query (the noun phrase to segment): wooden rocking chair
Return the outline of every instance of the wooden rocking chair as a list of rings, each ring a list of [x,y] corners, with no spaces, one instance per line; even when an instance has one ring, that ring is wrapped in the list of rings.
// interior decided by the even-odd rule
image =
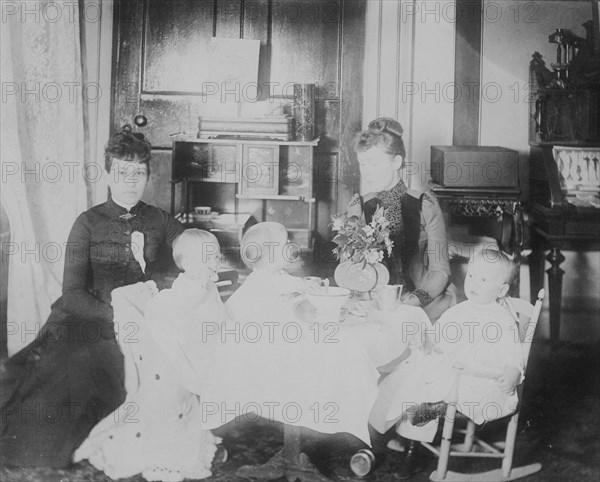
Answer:
[[[508,481],[527,476],[540,471],[542,466],[538,463],[516,468],[512,467],[513,458],[519,415],[519,409],[512,415],[508,424],[504,443],[490,444],[475,436],[476,424],[468,419],[466,430],[454,430],[454,421],[457,414],[456,403],[448,403],[442,434],[442,441],[439,447],[434,446],[430,443],[422,442],[423,445],[439,457],[437,469],[430,474],[430,481]],[[509,302],[518,315],[530,319],[525,330],[520,323],[519,331],[523,344],[524,362],[526,368],[533,337],[540,313],[545,292],[542,288],[539,292],[535,306],[526,301],[516,298],[510,298]],[[461,473],[448,471],[448,465],[449,457],[458,457],[497,458],[502,459],[502,467],[491,471],[475,473]],[[464,433],[464,442],[460,444],[452,444],[452,438],[453,432]],[[456,371],[456,387],[461,373]],[[522,394],[522,384],[519,388],[519,399]]]

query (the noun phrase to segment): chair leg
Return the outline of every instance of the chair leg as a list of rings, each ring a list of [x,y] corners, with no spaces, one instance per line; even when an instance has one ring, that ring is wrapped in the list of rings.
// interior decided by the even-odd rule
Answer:
[[[464,448],[466,452],[470,452],[472,450],[474,442],[474,438],[476,426],[474,422],[470,420],[469,419],[467,426],[464,443]]]
[[[444,423],[442,434],[442,438],[437,468],[437,475],[440,479],[444,479],[446,477],[450,452],[451,450],[452,437],[454,422],[456,415],[456,403],[449,403],[447,407]]]
[[[507,428],[506,438],[505,441],[504,456],[502,460],[502,473],[504,477],[509,477],[512,469],[512,463],[514,452],[518,423],[519,416],[518,412],[512,416]]]

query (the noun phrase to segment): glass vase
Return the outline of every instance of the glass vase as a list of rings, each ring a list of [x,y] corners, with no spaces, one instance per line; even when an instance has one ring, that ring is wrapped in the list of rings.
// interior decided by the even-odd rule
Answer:
[[[387,285],[390,279],[389,272],[386,266],[379,262],[373,263],[356,262],[349,260],[339,264],[335,271],[334,277],[337,285],[351,290],[351,299],[359,301],[373,301],[372,292],[381,286]]]

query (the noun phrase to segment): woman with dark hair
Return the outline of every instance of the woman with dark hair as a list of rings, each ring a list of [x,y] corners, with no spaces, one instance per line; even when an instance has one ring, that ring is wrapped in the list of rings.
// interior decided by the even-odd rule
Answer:
[[[127,126],[109,140],[105,150],[105,164],[110,192],[109,200],[79,215],[71,230],[66,249],[62,296],[52,306],[51,314],[35,340],[7,361],[2,372],[2,441],[0,460],[4,465],[64,467],[70,464],[72,454],[98,422],[118,407],[125,399],[123,358],[115,338],[111,293],[114,288],[152,279],[159,280],[172,262],[170,251],[172,242],[184,229],[180,223],[164,211],[141,201],[150,173],[151,146],[142,134],[131,132],[131,127]],[[122,325],[118,336],[129,336],[135,342],[135,334]]]
[[[454,301],[453,293],[447,291],[450,275],[445,222],[437,200],[431,191],[424,193],[408,189],[401,178],[400,171],[404,164],[405,148],[402,136],[403,130],[398,122],[389,118],[378,118],[370,123],[367,130],[359,134],[356,147],[364,196],[354,195],[349,206],[348,215],[364,216],[369,223],[378,206],[384,206],[387,219],[390,223],[391,237],[394,244],[391,256],[383,259],[390,272],[390,284],[404,284],[403,303],[422,307],[432,320],[437,319]]]

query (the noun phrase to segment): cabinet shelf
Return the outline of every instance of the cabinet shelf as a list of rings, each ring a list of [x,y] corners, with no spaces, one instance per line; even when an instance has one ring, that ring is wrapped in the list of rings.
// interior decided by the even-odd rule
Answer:
[[[181,184],[181,212],[190,213],[194,204],[209,206],[215,211],[238,214],[244,212],[253,214],[256,220],[281,222],[290,228],[290,238],[306,249],[311,247],[315,228],[316,210],[316,199],[313,193],[313,150],[319,140],[305,141],[288,141],[224,138],[213,139],[178,137],[173,141],[171,196],[171,211],[175,212],[175,185]],[[219,231],[219,226],[210,226],[211,231]]]
[[[301,201],[309,203],[313,203],[316,201],[315,198],[308,198],[301,196],[290,195],[286,195],[250,194],[238,194],[235,196],[239,199],[246,199],[269,200],[276,200],[285,201],[283,200],[292,201]]]
[[[213,138],[199,138],[195,136],[182,136],[174,137],[173,142],[209,143],[216,144],[224,144],[226,145],[236,143],[250,145],[263,145],[267,144],[283,146],[309,146],[316,147],[320,140],[320,137],[306,141],[286,141],[269,138],[246,138],[234,136],[225,136]]]
[[[238,181],[229,181],[217,179],[207,178],[203,178],[189,177],[184,180],[187,182],[208,183],[231,184],[238,184]],[[183,181],[183,179],[178,179],[180,180],[171,180],[170,182],[175,184],[179,183]]]

